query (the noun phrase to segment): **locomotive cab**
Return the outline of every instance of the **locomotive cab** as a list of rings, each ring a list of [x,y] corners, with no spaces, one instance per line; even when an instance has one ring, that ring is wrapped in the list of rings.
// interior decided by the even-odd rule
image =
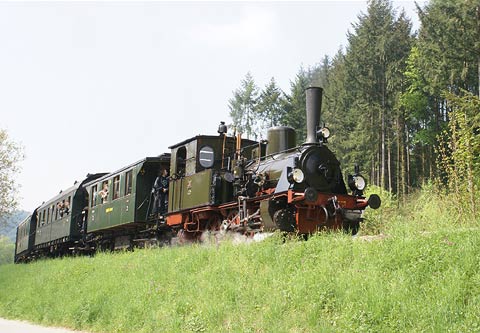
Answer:
[[[198,135],[170,147],[171,151],[170,179],[167,221],[168,225],[177,225],[185,222],[187,211],[199,207],[213,206],[234,200],[234,183],[236,166],[238,161],[235,157],[237,149],[237,142],[236,138],[229,136],[223,132],[216,136]],[[251,157],[263,153],[257,149],[258,142],[250,140],[241,140],[242,155]]]

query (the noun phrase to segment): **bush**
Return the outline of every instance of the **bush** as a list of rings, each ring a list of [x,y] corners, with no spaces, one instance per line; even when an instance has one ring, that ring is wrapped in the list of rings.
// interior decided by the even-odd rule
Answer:
[[[7,237],[3,236],[0,236],[0,265],[6,264],[9,263],[13,263],[14,251],[15,246],[13,242]]]
[[[386,232],[391,221],[397,214],[398,202],[395,196],[391,193],[375,185],[371,185],[366,190],[365,194],[367,198],[371,194],[375,194],[379,195],[382,201],[380,208],[375,210],[367,208],[364,215],[365,220],[361,225],[361,233],[363,234],[374,235],[381,234]]]
[[[430,182],[417,191],[411,194],[403,201],[398,201],[394,195],[380,188],[373,186],[369,187],[366,192],[367,196],[372,193],[378,193],[382,200],[382,206],[377,210],[367,209],[364,215],[365,220],[361,225],[361,232],[363,235],[390,234],[398,232],[428,232],[444,228],[474,227],[478,227],[480,223],[480,218],[469,213],[469,211],[461,210],[462,204],[459,202],[458,193],[450,193],[441,185]]]

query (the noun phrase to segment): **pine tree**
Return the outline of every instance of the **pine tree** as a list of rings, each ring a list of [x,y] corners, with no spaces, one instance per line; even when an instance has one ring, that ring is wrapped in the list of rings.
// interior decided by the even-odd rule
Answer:
[[[248,138],[252,137],[256,139],[258,134],[255,130],[256,109],[258,94],[258,89],[251,74],[249,71],[241,82],[241,87],[234,92],[234,97],[229,100],[230,117],[231,117],[237,132],[246,134]]]
[[[274,78],[272,77],[269,83],[265,87],[260,94],[257,105],[256,112],[257,117],[257,121],[260,125],[260,129],[264,130],[270,127],[282,125],[285,121],[286,113],[285,107],[284,94],[282,90],[278,87]]]
[[[421,57],[421,64],[429,84],[430,94],[437,96],[446,88],[452,93],[459,93],[461,88],[478,96],[479,92],[480,62],[480,3],[476,0],[466,0],[462,1],[450,0],[431,0],[423,9],[418,7],[419,14],[422,25],[419,34],[418,46]]]
[[[342,169],[347,173],[352,173],[354,168],[354,163],[359,161],[362,153],[358,148],[358,138],[353,134],[357,132],[356,128],[357,124],[356,117],[352,113],[353,95],[351,90],[347,89],[348,75],[345,62],[345,56],[340,49],[332,60],[326,77],[324,93],[322,118],[331,131],[332,135],[329,139],[329,147],[336,152],[337,157],[343,166]]]
[[[301,144],[305,142],[306,136],[306,89],[310,86],[309,81],[308,72],[301,68],[300,69],[296,76],[295,81],[290,82],[291,88],[291,92],[286,98],[287,105],[283,108],[286,112],[285,121],[285,125],[293,127],[297,133],[297,144]]]
[[[348,35],[349,44],[345,57],[345,89],[352,92],[348,113],[355,121],[355,127],[351,133],[351,137],[356,140],[356,147],[351,148],[364,152],[358,158],[357,162],[365,169],[370,169],[370,178],[373,183],[392,191],[396,188],[399,174],[396,170],[399,159],[393,157],[395,153],[399,154],[397,134],[394,129],[399,127],[398,102],[400,93],[404,84],[403,70],[412,42],[411,31],[411,24],[402,12],[397,19],[390,3],[385,0],[374,0],[369,3],[367,13],[359,16],[359,22],[354,25],[354,31]]]

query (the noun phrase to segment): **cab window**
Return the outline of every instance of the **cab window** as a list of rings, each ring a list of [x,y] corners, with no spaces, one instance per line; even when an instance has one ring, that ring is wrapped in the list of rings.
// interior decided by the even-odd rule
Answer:
[[[214,151],[212,147],[207,145],[203,147],[202,147],[199,152],[199,161],[200,165],[204,168],[210,168],[213,166],[214,162]]]

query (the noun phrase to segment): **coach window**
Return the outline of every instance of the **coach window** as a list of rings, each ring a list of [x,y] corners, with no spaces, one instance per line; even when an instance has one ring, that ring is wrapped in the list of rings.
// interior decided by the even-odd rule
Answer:
[[[50,207],[48,207],[47,210],[47,218],[46,216],[47,225],[49,223],[50,215]]]
[[[103,204],[108,202],[109,186],[109,185],[108,181],[103,181],[102,184],[102,188],[99,192],[100,200],[101,198],[101,203]]]
[[[55,205],[53,203],[50,209],[51,213],[50,211],[50,220],[46,222],[49,223],[53,222],[54,218]]]
[[[42,218],[41,216],[41,225],[44,225],[45,223],[45,210],[43,210],[41,214]]]
[[[60,212],[59,209],[60,211],[60,202],[57,202],[55,209],[55,220],[57,220],[59,216]]]
[[[127,195],[131,194],[132,190],[132,170],[126,172],[125,177],[125,195]]]
[[[120,175],[116,176],[115,176],[113,180],[113,200],[114,200],[120,197]]]
[[[70,208],[71,196],[70,196],[65,200],[64,205],[64,214],[68,215],[70,212]]]
[[[96,206],[97,190],[97,185],[93,185],[91,189],[90,200],[90,207],[92,207]]]

